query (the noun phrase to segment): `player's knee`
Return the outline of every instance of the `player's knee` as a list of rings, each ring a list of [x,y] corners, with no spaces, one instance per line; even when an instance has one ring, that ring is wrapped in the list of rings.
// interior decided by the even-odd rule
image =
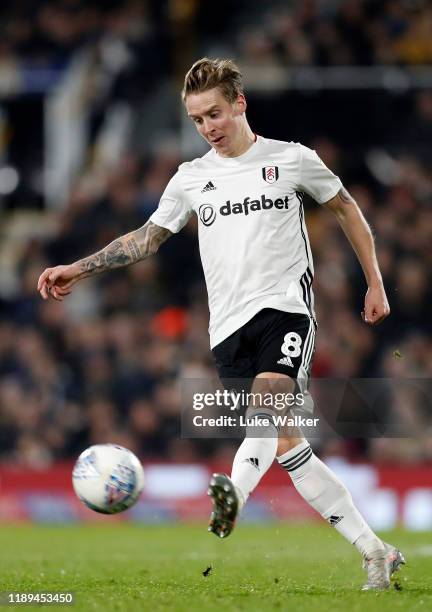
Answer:
[[[291,432],[284,432],[284,437],[279,437],[277,451],[277,456],[281,456],[294,448],[300,444],[304,441],[304,437],[303,437],[299,428],[295,428],[293,427]]]
[[[249,409],[254,410],[259,410],[263,409],[279,414],[284,414],[290,405],[290,401],[295,387],[295,381],[285,375],[277,373],[265,372],[257,375],[254,379],[249,397]]]
[[[264,372],[257,375],[254,380],[252,386],[252,393],[257,395],[257,399],[261,396],[274,397],[278,394],[285,394],[292,393],[295,387],[295,381],[287,375],[276,373]]]

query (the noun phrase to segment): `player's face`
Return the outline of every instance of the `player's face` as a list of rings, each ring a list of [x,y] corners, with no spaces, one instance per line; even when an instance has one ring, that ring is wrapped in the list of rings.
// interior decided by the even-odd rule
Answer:
[[[243,148],[243,141],[245,137],[245,119],[246,102],[243,95],[239,95],[234,103],[229,102],[218,88],[215,88],[204,92],[188,95],[186,99],[185,104],[188,115],[194,122],[200,135],[222,156],[227,157],[237,156]]]

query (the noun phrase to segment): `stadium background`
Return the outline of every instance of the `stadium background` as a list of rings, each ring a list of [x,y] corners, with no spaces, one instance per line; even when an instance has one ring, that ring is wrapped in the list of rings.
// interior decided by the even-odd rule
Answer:
[[[308,206],[308,224],[315,257],[315,287],[319,328],[313,375],[320,377],[430,377],[432,360],[430,305],[431,295],[432,180],[430,154],[432,135],[432,9],[427,1],[332,0],[253,3],[242,0],[221,0],[216,6],[195,0],[100,2],[19,0],[1,3],[0,52],[0,519],[51,522],[99,518],[79,505],[71,493],[70,468],[77,454],[90,444],[112,441],[134,450],[143,461],[148,479],[145,497],[125,518],[148,521],[207,518],[209,503],[204,494],[211,469],[229,469],[237,441],[180,439],[180,379],[214,376],[207,331],[208,311],[196,239],[196,219],[163,246],[157,256],[137,265],[81,283],[64,303],[43,302],[36,292],[37,277],[46,266],[71,262],[104,246],[115,237],[142,225],[157,205],[161,193],[180,162],[206,151],[180,107],[179,91],[185,69],[201,55],[234,57],[244,71],[250,123],[257,134],[302,142],[315,149],[358,200],[376,234],[377,250],[393,314],[377,329],[366,328],[360,318],[365,287],[360,269],[336,221],[313,203]],[[403,407],[417,435],[402,439],[313,440],[315,449],[347,482],[361,508],[376,528],[390,528],[399,522],[415,530],[432,528],[432,435],[430,413],[416,409],[414,397]],[[245,517],[254,520],[313,516],[275,466],[249,502]]]

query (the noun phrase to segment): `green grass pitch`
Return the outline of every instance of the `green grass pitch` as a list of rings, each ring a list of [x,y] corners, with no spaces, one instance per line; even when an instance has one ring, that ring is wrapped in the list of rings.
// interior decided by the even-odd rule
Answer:
[[[176,525],[148,526],[113,523],[108,518],[103,523],[92,526],[0,526],[0,561],[1,591],[73,591],[76,597],[74,606],[50,606],[51,610],[149,610],[190,611],[271,610],[351,612],[361,611],[432,610],[432,533],[411,533],[401,530],[383,534],[386,540],[398,544],[406,555],[407,564],[397,576],[398,587],[382,593],[359,592],[365,577],[358,552],[326,524],[298,525],[276,523],[252,526],[240,524],[227,540],[219,540],[212,534],[207,533],[205,525]],[[202,573],[211,566],[206,577]]]

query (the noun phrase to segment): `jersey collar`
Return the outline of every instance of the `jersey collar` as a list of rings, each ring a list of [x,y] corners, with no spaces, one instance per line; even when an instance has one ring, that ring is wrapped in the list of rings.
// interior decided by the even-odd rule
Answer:
[[[214,158],[221,164],[225,166],[236,166],[247,161],[254,156],[256,151],[262,139],[263,138],[254,133],[255,139],[254,141],[247,151],[241,155],[236,157],[225,157],[219,156],[213,148],[212,150]]]

